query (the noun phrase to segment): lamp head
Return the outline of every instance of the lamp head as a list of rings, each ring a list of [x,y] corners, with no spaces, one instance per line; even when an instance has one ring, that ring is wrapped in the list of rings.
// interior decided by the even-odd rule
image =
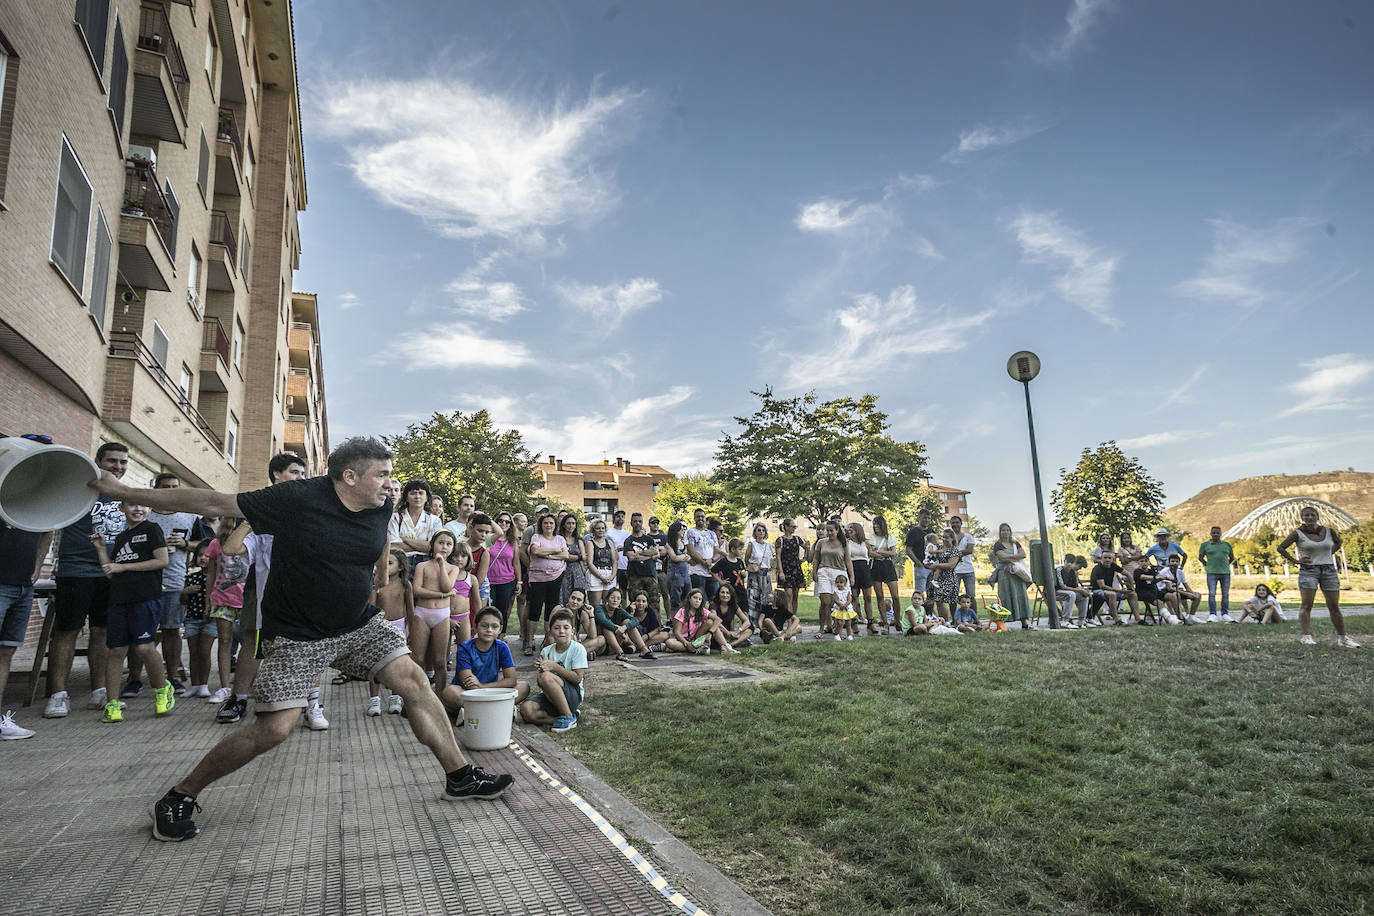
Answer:
[[[1039,358],[1031,351],[1019,351],[1011,356],[1007,364],[1007,372],[1012,379],[1019,382],[1028,382],[1036,377],[1040,371],[1041,365]]]

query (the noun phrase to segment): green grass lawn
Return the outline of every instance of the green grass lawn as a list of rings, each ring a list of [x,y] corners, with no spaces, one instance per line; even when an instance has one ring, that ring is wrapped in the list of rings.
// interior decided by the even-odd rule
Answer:
[[[1317,648],[1299,646],[1296,624],[879,639],[780,645],[745,650],[740,662],[782,676],[773,682],[724,688],[669,689],[632,676],[589,684],[585,715],[566,743],[579,758],[777,913],[1358,913],[1374,909],[1374,650],[1338,650],[1328,622],[1320,621]],[[1374,647],[1374,617],[1351,619],[1351,634]]]

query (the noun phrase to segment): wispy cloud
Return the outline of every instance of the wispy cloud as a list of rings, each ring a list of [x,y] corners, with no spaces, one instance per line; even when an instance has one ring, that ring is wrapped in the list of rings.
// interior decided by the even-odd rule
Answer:
[[[342,310],[348,310],[356,307],[360,304],[360,300],[357,294],[352,292],[345,292],[340,294],[337,300],[338,307]]]
[[[979,152],[986,149],[1010,145],[1020,142],[1043,131],[1046,126],[1029,123],[1022,123],[1015,125],[991,126],[980,126],[961,132],[957,145],[942,156],[942,160],[948,162],[958,162],[970,154]]]
[[[899,174],[895,182],[900,186],[912,188],[921,193],[931,191],[942,183],[932,175],[921,173],[911,175]]]
[[[878,221],[888,221],[891,217],[890,212],[883,203],[868,203],[860,204],[851,199],[845,200],[823,198],[802,207],[794,224],[803,231],[822,233],[834,233],[841,232]]]
[[[426,370],[437,368],[456,369],[474,366],[488,368],[517,368],[535,363],[534,357],[527,346],[520,341],[504,340],[485,335],[468,326],[460,324],[446,324],[405,332],[384,353],[383,362],[399,365],[407,371]]]
[[[970,343],[973,334],[993,316],[993,310],[960,315],[946,308],[932,308],[919,305],[913,286],[905,285],[894,288],[885,298],[872,294],[856,295],[852,306],[838,310],[829,317],[824,349],[791,355],[784,383],[791,388],[845,383],[860,374],[888,371],[901,359],[918,355],[953,352],[963,349]]]
[[[578,102],[542,107],[482,90],[460,79],[362,80],[326,84],[314,97],[320,131],[347,143],[348,163],[357,181],[384,202],[429,220],[444,234],[457,237],[538,237],[547,229],[603,213],[614,204],[618,191],[597,163],[598,157],[629,134],[627,123],[640,96],[625,89],[593,94]]]
[[[1374,376],[1374,360],[1352,353],[1341,353],[1308,361],[1301,364],[1307,375],[1285,387],[1299,396],[1302,400],[1280,413],[1284,417],[1300,413],[1352,409],[1368,403],[1368,396],[1364,393],[1368,388],[1368,383]]]
[[[507,252],[502,251],[486,255],[461,275],[444,286],[444,291],[452,297],[455,311],[465,316],[500,322],[528,309],[529,301],[520,286],[510,281],[490,279],[489,274],[498,260],[506,256]]]
[[[1021,248],[1023,262],[1049,265],[1059,270],[1053,281],[1054,287],[1066,301],[1083,309],[1099,321],[1109,326],[1119,326],[1120,322],[1111,312],[1112,281],[1120,259],[1115,255],[1105,253],[1085,240],[1082,234],[1064,224],[1054,211],[1024,211],[1007,222],[1007,228],[1014,233]]]
[[[1178,294],[1197,299],[1229,302],[1245,307],[1256,307],[1270,298],[1274,288],[1272,277],[1274,270],[1295,260],[1302,251],[1304,238],[1317,223],[1311,218],[1285,218],[1259,229],[1222,219],[1209,220],[1213,233],[1213,248],[1197,276],[1177,284],[1174,289]]]
[[[608,328],[614,328],[629,315],[662,300],[664,292],[657,281],[649,278],[639,277],[622,284],[592,285],[566,281],[555,285],[555,291],[569,304],[607,322]]]
[[[1061,63],[1068,60],[1099,23],[1112,4],[1107,0],[1072,0],[1065,15],[1065,30],[1050,46],[1034,55],[1043,61],[1051,63]]]
[[[1180,430],[1160,432],[1117,440],[1117,445],[1124,449],[1137,449],[1158,447],[1193,440],[1204,434],[1197,430]]]

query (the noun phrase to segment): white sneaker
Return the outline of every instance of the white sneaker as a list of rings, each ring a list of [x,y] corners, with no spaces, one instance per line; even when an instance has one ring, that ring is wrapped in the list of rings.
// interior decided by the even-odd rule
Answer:
[[[1206,623],[1214,623],[1218,622],[1218,616],[1214,613],[1208,615],[1206,619]]]
[[[1194,614],[1186,614],[1185,619],[1190,623],[1196,625],[1200,625],[1204,622]],[[1215,620],[1211,621],[1215,623]]]
[[[381,714],[381,702],[380,697],[370,697],[366,709],[366,715],[378,718]]]
[[[1343,635],[1338,638],[1337,643],[1338,646],[1344,648],[1359,648],[1360,644],[1347,635]]]
[[[732,646],[727,643],[722,649],[722,654],[737,654],[737,650]]]
[[[1076,624],[1073,620],[1067,620],[1061,625],[1065,629],[1076,629],[1078,628]]]
[[[0,740],[16,740],[34,737],[35,731],[17,725],[13,719],[13,712],[9,711],[0,716]]]
[[[106,688],[101,688],[92,691],[87,704],[87,709],[103,709],[107,701],[107,693]]]
[[[218,705],[222,704],[233,695],[232,689],[227,687],[223,687],[216,690],[213,694],[209,695],[208,700],[210,704]]]
[[[182,692],[180,697],[184,699],[195,698],[201,695],[200,690],[202,689],[200,685],[188,685]],[[208,694],[208,686],[207,688],[207,696]]]
[[[322,710],[322,706],[316,704],[307,707],[305,711],[305,717],[306,725],[312,730],[327,730],[329,727],[329,722],[325,717]]]
[[[403,699],[398,695],[392,694],[389,699],[388,704],[388,714],[400,714],[403,709]]]
[[[1233,623],[1238,622],[1228,614],[1230,613],[1222,613],[1219,619],[1223,622],[1229,623]]]
[[[833,636],[834,641],[843,641],[843,636],[837,634]]]
[[[1305,645],[1316,645],[1315,639],[1309,634],[1303,634],[1300,638],[1300,644]]]
[[[67,691],[61,691],[50,696],[43,713],[43,718],[57,718],[66,717],[69,713],[70,706]]]

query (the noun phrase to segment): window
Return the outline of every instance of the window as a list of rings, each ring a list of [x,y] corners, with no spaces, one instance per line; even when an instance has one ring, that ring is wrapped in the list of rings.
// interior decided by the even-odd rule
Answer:
[[[14,88],[17,83],[17,71],[18,59],[13,54],[13,50],[5,40],[4,35],[0,32],[0,197],[3,197],[13,115],[13,96]]]
[[[200,139],[196,181],[202,196],[207,202],[209,198],[208,189],[208,184],[210,157],[210,151],[203,125],[200,132]]]
[[[128,79],[129,61],[122,30],[122,24],[116,14],[114,34],[113,54],[108,95],[108,107],[113,117],[119,141],[122,145],[124,138],[123,129]]]
[[[236,318],[235,321],[232,343],[232,363],[235,368],[241,368],[241,359],[244,347],[244,339],[245,333],[242,325]]]
[[[194,242],[191,248],[191,252],[188,273],[187,301],[198,314],[200,311],[200,280],[203,264],[202,258]]]
[[[246,156],[243,169],[243,175],[245,183],[251,190],[255,161],[255,157],[252,144],[251,139],[246,139]]]
[[[92,197],[92,188],[78,159],[64,135],[61,150],[51,251],[51,259],[80,295],[84,289],[85,269]]]
[[[225,453],[226,457],[231,464],[236,463],[237,457],[237,444],[239,429],[239,422],[236,416],[231,412],[228,420]]]
[[[241,224],[239,256],[239,269],[244,279],[245,285],[251,283],[251,245],[245,220]]]
[[[218,52],[214,27],[212,23],[207,31],[204,65],[205,71],[213,91],[217,74]]]
[[[251,89],[254,102],[257,103],[259,99],[260,80],[258,62],[256,53],[253,54],[251,69]]]
[[[158,323],[153,321],[151,350],[153,357],[159,365],[165,368],[168,361],[169,339]]]
[[[106,41],[109,15],[109,0],[76,0],[74,18],[98,73],[103,76],[104,70]]]
[[[180,372],[178,387],[182,395],[182,403],[187,405],[190,401],[192,376],[189,368],[183,362]]]
[[[105,316],[108,303],[112,245],[112,240],[102,209],[97,205],[97,219],[91,289],[89,299],[89,311],[96,322],[103,331],[105,324]]]
[[[171,216],[171,223],[170,238],[165,239],[170,254],[175,258],[176,252],[176,245],[179,223],[179,215],[180,205],[169,179],[165,184],[165,193],[166,204]]]

